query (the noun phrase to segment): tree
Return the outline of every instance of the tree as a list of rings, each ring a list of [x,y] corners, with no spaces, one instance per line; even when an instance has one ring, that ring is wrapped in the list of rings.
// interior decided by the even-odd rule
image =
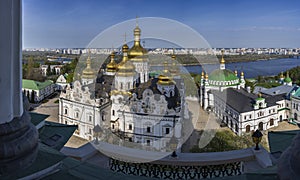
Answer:
[[[26,77],[27,79],[31,79],[33,75],[34,62],[33,61],[33,56],[30,56],[29,60],[28,58],[27,67],[27,73]]]
[[[73,78],[74,74],[73,73],[69,73],[66,80],[67,80],[67,83],[69,83],[73,82]]]
[[[48,76],[52,75],[52,73],[50,65],[48,65],[47,72],[46,71],[47,75]]]

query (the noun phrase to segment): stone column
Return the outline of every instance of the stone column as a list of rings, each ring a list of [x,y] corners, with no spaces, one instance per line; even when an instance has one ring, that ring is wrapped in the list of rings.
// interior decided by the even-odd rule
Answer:
[[[0,175],[12,172],[16,173],[16,171],[22,167],[25,167],[29,165],[34,161],[38,147],[38,134],[36,128],[30,123],[30,117],[27,112],[23,110],[22,82],[21,81],[22,75],[21,71],[22,31],[22,8],[21,4],[22,0],[0,0],[0,25],[1,29],[0,38]]]
[[[22,85],[20,80],[21,70],[21,37],[22,39],[21,32],[21,5],[19,1],[13,0],[14,1],[5,0],[0,2],[0,23],[1,29],[0,40],[0,90],[0,124],[12,121],[14,117],[19,117],[23,114],[22,99],[21,89]]]

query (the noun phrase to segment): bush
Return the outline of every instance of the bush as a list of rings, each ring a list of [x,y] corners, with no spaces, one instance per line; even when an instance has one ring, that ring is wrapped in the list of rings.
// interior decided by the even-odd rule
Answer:
[[[199,148],[198,146],[194,146],[191,150],[190,148],[190,152],[194,153],[209,152],[220,152],[225,151],[236,150],[251,147],[254,145],[251,139],[251,135],[249,134],[245,134],[241,136],[238,136],[231,131],[230,130],[226,130],[222,129],[224,130],[218,130],[215,135],[215,136],[208,144],[208,145],[203,148]]]

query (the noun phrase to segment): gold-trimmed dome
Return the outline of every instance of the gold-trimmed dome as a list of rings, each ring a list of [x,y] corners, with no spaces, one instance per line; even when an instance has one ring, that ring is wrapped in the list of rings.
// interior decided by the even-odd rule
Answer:
[[[117,69],[117,64],[114,59],[115,58],[115,54],[113,50],[110,56],[111,58],[110,64],[109,62],[106,67],[107,68],[107,72],[115,72]]]
[[[144,56],[149,52],[141,46],[140,42],[141,30],[138,26],[137,24],[136,27],[134,29],[134,43],[133,47],[129,49],[128,54],[129,58],[133,61],[143,61],[144,59],[143,55]]]
[[[161,75],[158,76],[158,84],[161,85],[174,85],[175,83],[172,78],[172,76],[170,72],[168,71],[167,67],[167,63],[165,60],[164,65],[164,69]]]
[[[121,62],[117,65],[117,69],[118,69],[117,75],[122,76],[134,76],[135,74],[135,67],[131,61],[129,61],[128,56],[128,45],[126,44],[125,43],[122,47],[123,54],[123,58]]]
[[[176,55],[174,54],[171,56],[172,60],[172,68],[170,70],[171,74],[175,76],[179,74],[178,73],[180,72],[180,69],[178,63],[176,61]]]
[[[86,63],[87,66],[86,67],[82,72],[82,78],[87,79],[93,79],[95,77],[95,73],[93,69],[92,70],[91,66],[90,51],[89,49],[88,56]]]

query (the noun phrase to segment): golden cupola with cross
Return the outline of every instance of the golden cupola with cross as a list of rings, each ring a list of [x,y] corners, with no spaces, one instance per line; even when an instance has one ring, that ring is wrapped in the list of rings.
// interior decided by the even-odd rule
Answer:
[[[172,64],[170,70],[171,73],[173,77],[178,76],[180,72],[180,68],[176,60],[176,55],[174,53],[174,51],[171,57],[172,59]]]
[[[88,52],[88,56],[86,62],[86,67],[82,72],[82,77],[80,78],[87,79],[93,79],[95,77],[95,73],[94,71],[91,67],[91,62],[90,53],[90,49]]]
[[[107,65],[106,67],[106,71],[109,72],[116,72],[117,70],[117,63],[115,61],[115,53],[116,52],[112,51],[110,57],[111,60],[110,61]]]
[[[168,64],[166,60],[164,63],[164,70],[163,70],[161,75],[159,75],[158,80],[158,84],[161,85],[173,85],[176,83],[173,80],[172,75],[169,71],[168,68]]]
[[[134,29],[134,43],[133,47],[129,49],[128,54],[129,58],[133,61],[143,61],[144,59],[144,57],[142,57],[148,53],[146,49],[142,47],[141,42],[140,44],[141,30],[138,25],[137,20],[136,21],[136,27]]]
[[[117,75],[120,76],[135,76],[135,67],[131,61],[129,61],[128,54],[128,49],[129,49],[127,44],[124,44],[122,47],[123,56],[122,60],[117,66],[118,72],[117,70]]]

